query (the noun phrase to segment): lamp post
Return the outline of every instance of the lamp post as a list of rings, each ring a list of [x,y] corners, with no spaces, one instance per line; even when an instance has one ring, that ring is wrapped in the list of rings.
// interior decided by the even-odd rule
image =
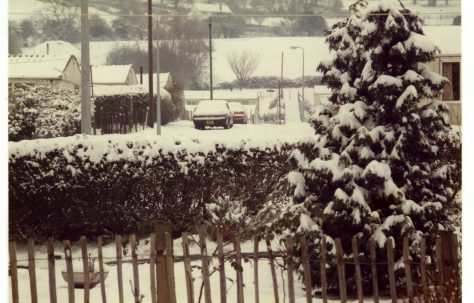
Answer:
[[[302,51],[302,103],[304,103],[304,47],[294,46],[289,47],[294,50],[297,49],[301,49]]]

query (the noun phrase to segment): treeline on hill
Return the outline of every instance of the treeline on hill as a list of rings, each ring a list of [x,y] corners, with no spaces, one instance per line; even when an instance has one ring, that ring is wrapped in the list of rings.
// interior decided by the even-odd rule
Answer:
[[[302,78],[292,79],[285,78],[281,81],[280,77],[276,76],[255,76],[248,79],[242,81],[242,88],[262,88],[277,89],[281,83],[282,88],[298,87],[302,87]],[[312,87],[321,84],[321,76],[305,76],[304,83],[305,87]],[[216,88],[223,89],[236,89],[240,88],[241,83],[237,80],[230,82],[223,82],[216,85]]]
[[[241,1],[232,1],[228,0],[216,2],[228,5],[234,16],[213,19],[213,37],[227,38],[257,36],[304,36],[323,35],[327,27],[325,20],[323,16],[328,13],[340,13],[342,9],[342,0],[284,1],[261,0]],[[21,21],[9,21],[9,53],[14,54],[19,53],[22,47],[30,46],[49,40],[61,40],[73,43],[80,42],[80,0],[44,0],[44,6],[40,12]],[[89,22],[91,40],[143,40],[147,38],[147,3],[139,0],[117,1],[94,0],[89,2],[90,14]],[[175,14],[186,15],[192,10],[192,1],[176,0],[170,1],[153,2],[153,11],[171,15]],[[270,25],[262,24],[267,14],[289,15]],[[248,15],[250,14],[263,16],[254,18],[240,17],[234,15]],[[95,13],[93,9],[97,9],[104,13]],[[299,17],[291,15],[305,15]],[[194,19],[190,17],[180,19]],[[192,30],[191,26],[186,30]],[[104,14],[109,13],[110,17]]]

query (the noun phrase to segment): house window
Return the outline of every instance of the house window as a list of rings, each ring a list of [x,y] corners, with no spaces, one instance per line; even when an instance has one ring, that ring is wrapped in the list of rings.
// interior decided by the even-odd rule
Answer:
[[[442,75],[449,79],[449,83],[445,84],[443,93],[442,98],[443,101],[460,101],[460,62],[442,62]]]

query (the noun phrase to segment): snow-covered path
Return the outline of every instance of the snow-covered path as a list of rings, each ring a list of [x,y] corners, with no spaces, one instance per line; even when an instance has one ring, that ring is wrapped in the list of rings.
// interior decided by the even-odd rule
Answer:
[[[300,114],[300,110],[298,100],[298,93],[299,89],[286,89],[284,90],[285,112],[285,123],[288,124],[300,123],[301,121]]]

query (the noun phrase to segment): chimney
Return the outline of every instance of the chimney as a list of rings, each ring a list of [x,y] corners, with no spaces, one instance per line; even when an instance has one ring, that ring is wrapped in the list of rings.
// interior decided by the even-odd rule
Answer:
[[[49,55],[49,43],[46,43],[46,55]]]

